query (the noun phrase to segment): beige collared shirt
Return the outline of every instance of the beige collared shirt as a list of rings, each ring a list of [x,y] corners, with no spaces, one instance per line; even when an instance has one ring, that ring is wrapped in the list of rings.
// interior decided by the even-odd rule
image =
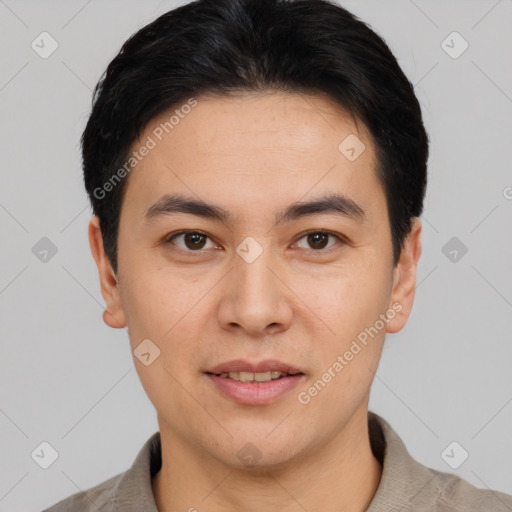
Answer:
[[[492,490],[477,488],[455,475],[431,469],[419,463],[411,457],[400,438],[383,418],[369,410],[368,414],[370,439],[373,452],[382,465],[383,469],[379,486],[366,512],[512,512],[512,496]],[[161,456],[160,433],[156,432],[146,442],[138,454],[130,469],[88,490],[72,495],[42,512],[158,512],[152,490],[152,478],[161,468]]]

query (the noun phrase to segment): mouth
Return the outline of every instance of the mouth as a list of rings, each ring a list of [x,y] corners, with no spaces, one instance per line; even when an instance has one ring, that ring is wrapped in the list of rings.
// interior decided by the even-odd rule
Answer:
[[[273,359],[264,360],[256,363],[241,359],[237,359],[222,363],[208,369],[205,373],[216,376],[244,382],[265,382],[299,374],[304,374],[301,370],[281,361]]]
[[[264,405],[272,403],[280,397],[287,394],[305,380],[305,373],[292,366],[277,360],[266,360],[255,364],[245,360],[233,360],[214,367],[204,372],[217,391],[227,398],[239,404],[252,405]]]
[[[290,373],[279,371],[269,371],[262,372],[251,372],[247,371],[233,372],[222,372],[220,373],[206,372],[207,374],[243,382],[267,382],[273,380],[281,379],[287,377],[298,375],[303,375],[303,372],[298,372]]]

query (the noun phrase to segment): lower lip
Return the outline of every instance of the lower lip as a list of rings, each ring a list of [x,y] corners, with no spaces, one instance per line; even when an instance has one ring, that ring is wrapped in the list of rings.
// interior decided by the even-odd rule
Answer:
[[[279,397],[297,386],[304,376],[304,374],[298,374],[264,382],[244,382],[211,374],[206,374],[221,392],[237,403],[251,405],[264,405],[270,403]]]

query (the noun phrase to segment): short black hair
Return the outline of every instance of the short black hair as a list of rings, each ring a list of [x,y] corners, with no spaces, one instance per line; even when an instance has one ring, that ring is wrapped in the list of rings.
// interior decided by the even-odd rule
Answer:
[[[281,91],[326,94],[367,127],[375,143],[379,177],[385,192],[391,228],[394,265],[398,261],[405,239],[410,232],[412,219],[422,213],[427,180],[428,136],[424,128],[420,106],[411,83],[404,74],[384,40],[365,23],[333,1],[323,0],[196,0],[165,13],[132,35],[122,46],[117,56],[111,61],[94,90],[92,111],[81,139],[85,185],[95,215],[99,216],[105,251],[117,275],[117,239],[122,201],[129,170],[126,163],[130,157],[130,148],[154,117],[201,94],[226,95],[247,92]]]

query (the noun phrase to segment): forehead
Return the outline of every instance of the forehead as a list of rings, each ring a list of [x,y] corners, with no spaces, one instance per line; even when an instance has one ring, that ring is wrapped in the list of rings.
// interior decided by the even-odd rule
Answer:
[[[327,192],[339,192],[367,204],[369,211],[382,207],[383,191],[375,171],[375,152],[372,138],[362,122],[358,121],[327,96],[279,92],[230,96],[201,96],[165,111],[150,121],[139,139],[131,148],[135,150],[151,140],[151,149],[130,174],[124,199],[142,211],[167,191],[180,192],[204,198],[216,198],[218,204],[229,204],[234,207],[247,208],[250,202],[255,208],[261,200],[279,205],[287,197],[295,201],[309,194],[317,195]]]

